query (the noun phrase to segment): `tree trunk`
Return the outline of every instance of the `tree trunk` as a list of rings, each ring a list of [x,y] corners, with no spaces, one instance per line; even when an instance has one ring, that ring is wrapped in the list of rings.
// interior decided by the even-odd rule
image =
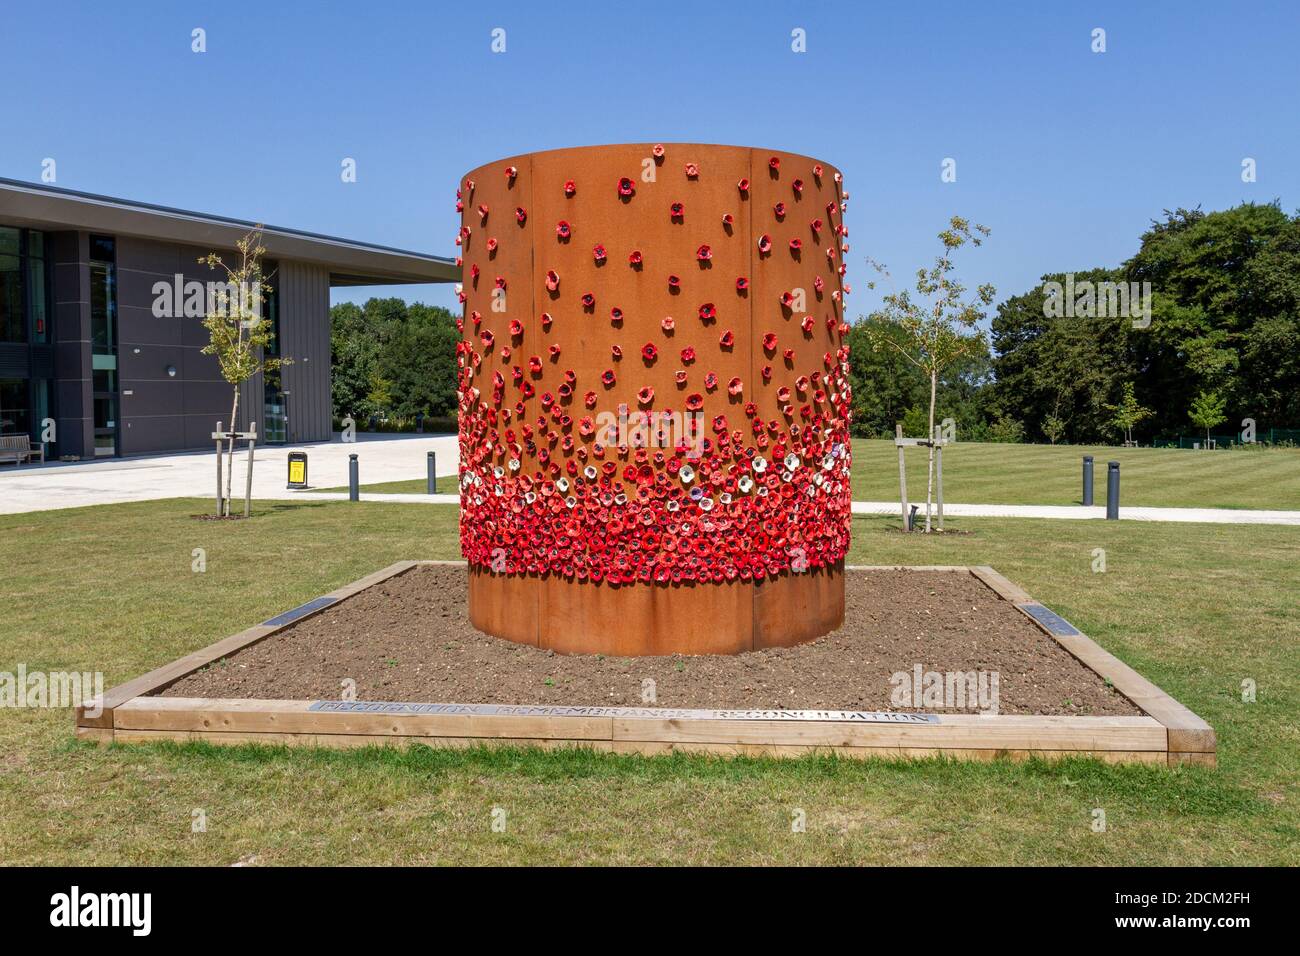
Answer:
[[[932,370],[930,384],[929,421],[929,431],[927,489],[925,532],[929,533],[931,529],[931,519],[934,479],[934,447],[935,433],[934,424],[937,383],[937,370]]]
[[[225,490],[225,503],[224,510],[226,517],[230,516],[230,506],[232,491],[233,469],[233,456],[235,440],[234,435],[237,430],[236,425],[237,412],[239,400],[239,387],[235,385],[233,392],[232,407],[230,421],[230,437],[226,456],[227,464]]]

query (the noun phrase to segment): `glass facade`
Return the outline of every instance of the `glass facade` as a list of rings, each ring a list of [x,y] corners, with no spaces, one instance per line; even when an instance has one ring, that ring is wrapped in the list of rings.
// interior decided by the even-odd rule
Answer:
[[[91,343],[92,349],[94,456],[114,456],[118,448],[117,311],[115,244],[111,237],[91,236],[89,249]]]
[[[288,393],[282,390],[281,373],[277,371],[265,374],[264,386],[263,442],[273,444],[282,444],[287,441],[288,407]],[[281,354],[278,294],[273,285],[263,304],[264,320],[272,323],[273,338],[265,353],[269,357],[277,357]],[[273,264],[267,263],[266,274],[274,275],[275,269]]]
[[[52,384],[43,378],[32,381],[32,367],[48,367],[49,347],[51,340],[51,291],[46,236],[40,231],[0,225],[0,351],[0,366],[6,370],[0,373],[0,434],[24,433],[41,441],[44,420],[52,416]],[[46,361],[34,364],[34,353]]]

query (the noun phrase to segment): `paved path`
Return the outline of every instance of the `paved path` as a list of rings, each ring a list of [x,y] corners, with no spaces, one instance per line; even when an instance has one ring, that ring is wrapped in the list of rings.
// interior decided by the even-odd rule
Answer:
[[[0,514],[17,513],[179,497],[215,497],[216,462],[213,450],[144,457],[25,466],[0,465]],[[305,451],[309,458],[309,483],[318,489],[348,485],[348,455],[358,453],[361,484],[423,478],[426,473],[426,453],[436,452],[438,475],[455,475],[458,470],[458,451],[456,435],[358,434],[355,444],[338,440],[313,444],[258,447],[255,454],[253,497],[261,501],[286,496],[287,456],[292,451]],[[233,484],[235,497],[242,499],[246,477],[247,451],[236,453]]]
[[[1300,525],[1300,511],[1131,507],[1120,507],[1121,520],[1202,523]],[[1105,507],[1013,505],[951,504],[945,503],[945,515],[949,517],[999,517],[1088,520],[1105,520]],[[360,502],[454,505],[459,503],[458,495],[388,494],[366,493],[363,489]],[[853,514],[901,515],[898,502],[853,502]],[[348,500],[346,493],[286,492],[272,497],[282,500]],[[918,520],[923,519],[923,512],[918,512]]]

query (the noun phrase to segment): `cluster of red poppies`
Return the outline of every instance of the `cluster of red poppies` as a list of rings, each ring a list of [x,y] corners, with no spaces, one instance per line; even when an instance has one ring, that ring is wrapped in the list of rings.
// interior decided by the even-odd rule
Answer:
[[[743,401],[744,422],[730,423],[725,414],[710,415],[699,392],[685,397],[686,415],[657,407],[653,386],[639,387],[632,416],[646,426],[629,434],[597,426],[583,410],[596,408],[598,389],[615,385],[615,373],[563,371],[558,384],[538,395],[543,368],[541,357],[529,357],[526,371],[510,353],[524,329],[518,318],[506,323],[511,341],[500,345],[478,311],[458,322],[465,337],[458,346],[462,550],[469,563],[508,573],[549,573],[598,582],[716,582],[754,579],[833,564],[847,554],[851,511],[847,325],[834,315],[826,323],[839,345],[792,383],[771,383],[771,366],[762,368],[760,388],[774,386],[780,417],[764,420],[755,401]],[[763,351],[792,369],[794,349],[779,347],[777,332],[762,334]],[[696,350],[682,347],[675,382],[683,388]],[[749,397],[748,385],[736,376],[725,383],[733,403]],[[618,198],[627,203],[637,193],[632,179],[616,179]],[[646,368],[660,360],[660,347],[648,341],[640,349]],[[691,417],[697,431],[688,441],[673,424]],[[726,352],[736,343],[733,331],[719,333],[719,347]],[[711,392],[724,383],[712,372],[704,375],[704,391]],[[469,180],[456,198],[461,211],[474,192]],[[553,270],[545,275],[547,291],[558,294],[560,279]],[[717,319],[713,303],[698,307],[702,322]],[[573,228],[564,220],[556,228],[556,238],[566,242]],[[709,244],[693,249],[701,264],[713,258]],[[582,310],[594,312],[595,292],[582,293]],[[693,161],[684,167],[688,180],[701,177],[701,166]],[[639,270],[645,257],[636,249],[627,256],[629,265]],[[598,265],[609,255],[599,242],[592,249]],[[814,330],[812,315],[799,323],[806,338]],[[616,306],[609,315],[615,329],[624,317]],[[562,192],[572,198],[578,185],[567,179]],[[833,218],[842,203],[830,202],[825,213]],[[549,345],[551,362],[560,358],[559,344]],[[475,208],[482,223],[490,211],[482,203]],[[470,226],[464,225],[457,244],[469,241]],[[735,286],[743,294],[750,280],[741,276]],[[781,161],[773,156],[768,166],[776,176]],[[528,214],[519,206],[515,218],[522,226]],[[660,327],[671,335],[674,323],[666,317]],[[837,312],[842,302],[838,288],[831,295]],[[811,176],[821,184],[822,168],[814,165]],[[509,166],[506,183],[513,184],[518,172]],[[541,327],[548,330],[553,318],[544,312]],[[805,184],[797,178],[791,188],[800,195]],[[831,226],[837,237],[847,236],[841,224]],[[656,145],[652,154],[661,162],[665,149]],[[814,287],[820,296],[825,282],[817,275]],[[826,251],[833,266],[838,250],[833,246]],[[792,318],[783,297],[782,318]],[[623,347],[610,343],[616,361]],[[749,182],[737,184],[747,196]],[[670,212],[680,218],[680,202]]]

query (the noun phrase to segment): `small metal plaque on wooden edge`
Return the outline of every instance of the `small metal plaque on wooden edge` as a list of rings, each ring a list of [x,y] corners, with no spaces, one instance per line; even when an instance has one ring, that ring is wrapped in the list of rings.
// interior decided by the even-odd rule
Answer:
[[[900,712],[874,712],[823,710],[729,710],[580,706],[343,701],[319,700],[312,703],[308,710],[322,712],[379,713],[393,715],[416,715],[439,714],[476,716],[565,717],[606,717],[624,719],[697,720],[758,720],[914,724],[931,724],[939,722],[935,714]]]

